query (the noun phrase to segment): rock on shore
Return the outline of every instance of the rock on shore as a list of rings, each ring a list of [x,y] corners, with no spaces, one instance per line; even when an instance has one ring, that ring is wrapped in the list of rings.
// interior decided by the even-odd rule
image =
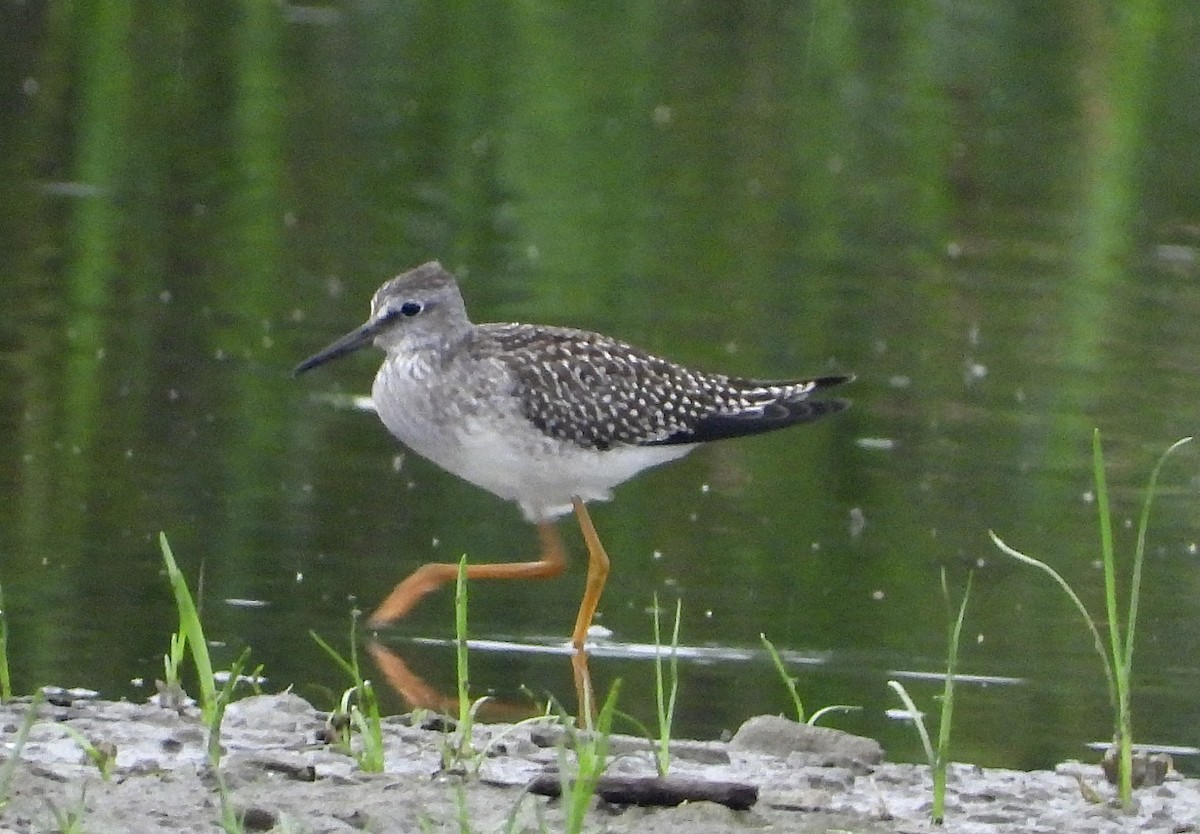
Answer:
[[[220,779],[207,767],[207,734],[194,707],[176,711],[157,705],[69,698],[43,704],[11,774],[7,803],[0,811],[0,832],[36,832],[60,829],[60,821],[75,816],[85,831],[142,833],[219,831],[223,802],[241,817],[249,831],[390,832],[460,831],[463,818],[478,832],[504,831],[511,817],[514,831],[562,831],[564,800],[531,794],[528,788],[539,776],[573,766],[572,735],[553,725],[486,725],[473,728],[472,747],[484,754],[447,770],[443,765],[452,730],[411,726],[403,716],[384,719],[385,773],[363,774],[354,758],[322,741],[327,717],[295,694],[248,697],[229,705],[222,728]],[[927,821],[932,789],[926,766],[885,763],[875,742],[824,728],[809,728],[776,716],[751,719],[731,742],[677,742],[672,749],[671,777],[686,785],[730,784],[754,787],[755,802],[743,811],[708,801],[692,801],[673,807],[642,807],[592,800],[585,831],[685,834],[750,831],[898,833],[936,830]],[[1135,813],[1119,811],[1099,765],[1066,763],[1055,771],[1021,772],[956,765],[951,768],[944,830],[969,834],[1104,834],[1200,832],[1200,781],[1171,774],[1163,784],[1138,791]],[[613,735],[608,772],[615,782],[643,784],[656,773],[646,740]],[[0,739],[7,759],[30,706],[28,700],[0,705]],[[81,735],[102,755],[115,755],[108,780],[84,751]]]

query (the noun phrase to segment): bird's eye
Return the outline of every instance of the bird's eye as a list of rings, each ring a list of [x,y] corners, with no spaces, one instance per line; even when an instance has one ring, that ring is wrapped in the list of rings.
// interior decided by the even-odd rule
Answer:
[[[421,303],[409,301],[411,302],[405,302],[399,309],[400,314],[406,317],[412,317],[417,315],[422,312],[423,306]]]

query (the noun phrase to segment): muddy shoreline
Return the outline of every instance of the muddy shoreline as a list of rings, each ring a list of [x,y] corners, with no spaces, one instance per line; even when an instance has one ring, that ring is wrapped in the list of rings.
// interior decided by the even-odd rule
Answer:
[[[384,719],[386,766],[384,774],[363,774],[353,757],[319,741],[327,717],[295,694],[247,697],[230,705],[223,724],[220,774],[231,807],[244,817],[246,830],[317,832],[388,832],[461,831],[463,819],[477,832],[563,830],[563,800],[530,794],[529,784],[572,758],[554,727],[477,725],[473,737],[476,749],[488,748],[475,773],[447,772],[440,767],[448,731],[409,726],[404,716]],[[43,703],[8,785],[9,801],[0,812],[0,832],[58,831],[61,819],[77,818],[83,831],[108,832],[219,832],[222,800],[217,780],[206,764],[207,734],[194,707],[176,710],[157,705],[70,698],[68,703]],[[938,830],[928,822],[931,786],[927,767],[878,761],[871,740],[829,736],[819,742],[784,719],[760,718],[728,742],[681,742],[673,748],[671,775],[687,780],[754,785],[757,801],[744,811],[705,801],[656,808],[616,805],[593,798],[586,831],[698,834],[744,830],[803,832],[913,832]],[[1177,834],[1200,831],[1200,781],[1171,773],[1163,784],[1137,791],[1137,809],[1130,815],[1119,810],[1099,765],[1069,762],[1052,771],[1023,772],[953,765],[947,793],[946,831],[986,834],[1149,832]],[[618,777],[654,776],[653,762],[644,740],[616,736],[608,773]],[[6,759],[30,705],[27,699],[0,706],[0,733]],[[116,755],[109,779],[86,757],[75,732]]]

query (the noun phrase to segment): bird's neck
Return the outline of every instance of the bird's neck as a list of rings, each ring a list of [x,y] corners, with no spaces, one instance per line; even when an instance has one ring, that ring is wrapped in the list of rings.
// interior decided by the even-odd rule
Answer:
[[[390,348],[388,354],[408,356],[426,365],[435,366],[439,364],[446,358],[454,355],[463,342],[472,338],[473,326],[468,323],[465,327],[418,334],[409,334],[401,341]]]

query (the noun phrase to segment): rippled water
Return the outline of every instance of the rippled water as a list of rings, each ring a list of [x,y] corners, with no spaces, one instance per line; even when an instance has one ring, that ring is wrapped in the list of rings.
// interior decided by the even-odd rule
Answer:
[[[0,568],[16,686],[88,684],[111,696],[143,697],[160,669],[174,617],[155,542],[164,529],[203,599],[203,617],[223,664],[248,645],[270,680],[330,704],[345,682],[307,635],[312,629],[345,648],[352,608],[371,609],[410,569],[427,560],[507,561],[534,553],[536,537],[513,508],[404,451],[350,397],[367,393],[379,354],[353,357],[297,381],[288,372],[299,360],[364,320],[369,296],[384,278],[432,257],[458,272],[473,317],[594,327],[698,367],[769,378],[853,370],[850,411],[808,427],[709,447],[627,484],[593,516],[615,563],[598,620],[609,633],[591,658],[597,687],[623,679],[622,708],[646,722],[653,716],[652,601],[682,601],[679,732],[713,737],[755,713],[790,710],[791,699],[760,644],[762,633],[785,653],[806,706],[859,705],[829,723],[878,737],[896,759],[920,758],[915,732],[893,718],[889,679],[902,679],[922,708],[936,714],[949,618],[939,571],[957,597],[974,571],[964,633],[954,757],[980,763],[1035,767],[1088,751],[1112,726],[1101,667],[1078,615],[1046,577],[999,554],[986,531],[1056,566],[1092,607],[1103,599],[1089,439],[1101,427],[1121,554],[1130,554],[1147,475],[1166,446],[1197,429],[1200,288],[1195,13],[1172,9],[1159,21],[1091,16],[1069,2],[1018,10],[971,2],[942,7],[734,4],[567,10],[536,2],[484,13],[422,3],[372,8],[245,7],[244,14],[137,3],[125,15],[50,4],[10,9],[12,56],[5,65],[0,247],[7,308],[0,327]],[[1165,466],[1152,518],[1134,660],[1138,740],[1196,746],[1200,457],[1187,448]],[[575,569],[559,581],[473,585],[470,595],[473,691],[574,697],[564,645],[583,585],[583,543],[564,523]],[[452,594],[439,592],[379,639],[433,687],[453,689]]]

